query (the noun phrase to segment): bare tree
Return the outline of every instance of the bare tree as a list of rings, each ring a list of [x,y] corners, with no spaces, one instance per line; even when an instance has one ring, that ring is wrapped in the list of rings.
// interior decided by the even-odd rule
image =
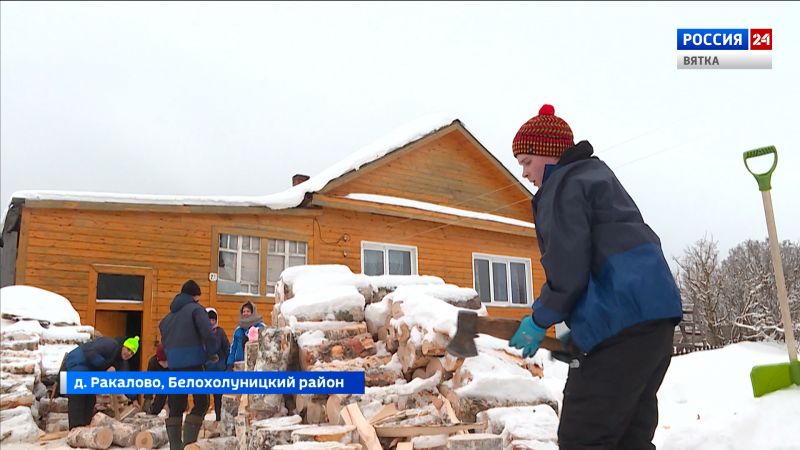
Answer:
[[[678,283],[684,303],[692,305],[696,325],[702,333],[704,338],[709,344],[716,345],[724,343],[723,331],[726,324],[726,318],[721,300],[721,284],[719,270],[719,254],[716,241],[708,237],[704,237],[685,249],[682,257],[674,259],[679,267],[677,277]]]

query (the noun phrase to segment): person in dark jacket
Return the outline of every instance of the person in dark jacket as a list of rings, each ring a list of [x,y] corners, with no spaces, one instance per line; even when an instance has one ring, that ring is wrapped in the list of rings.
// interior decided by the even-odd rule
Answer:
[[[233,334],[233,341],[228,356],[227,363],[228,369],[232,368],[235,362],[244,360],[244,347],[248,340],[248,331],[251,327],[262,328],[265,326],[262,316],[257,314],[256,307],[251,301],[246,301],[240,308],[240,317],[238,325]]]
[[[80,345],[67,354],[64,363],[64,370],[69,371],[129,371],[128,361],[139,349],[139,337],[137,337],[114,339],[107,337],[100,337]],[[89,425],[94,414],[94,408],[97,397],[93,394],[73,394],[68,396],[68,423],[69,429]]]
[[[159,324],[160,331],[170,371],[203,371],[205,363],[210,359],[215,361],[218,346],[205,310],[198,302],[202,293],[199,286],[194,280],[189,280],[182,286],[181,291],[173,300],[170,306],[170,311]],[[182,449],[185,444],[196,442],[208,405],[208,394],[193,394],[193,407],[182,423],[183,415],[188,403],[188,394],[171,394],[168,396],[169,416],[165,422],[171,450]]]
[[[168,363],[162,342],[156,346],[156,353],[149,359],[147,369],[148,372],[164,372],[168,371]],[[165,394],[156,394],[154,395],[145,395],[143,407],[143,411],[149,414],[158,415],[165,406],[168,396]]]
[[[212,327],[212,332],[219,344],[219,349],[217,355],[219,359],[215,362],[207,362],[205,365],[205,371],[225,371],[230,343],[224,329],[218,325],[218,315],[215,309],[210,307],[206,309],[210,323]],[[217,422],[221,421],[221,408],[222,394],[214,394],[214,408]]]
[[[673,332],[682,315],[680,294],[663,254],[658,236],[644,221],[638,208],[609,167],[594,155],[592,147],[586,140],[574,145],[572,131],[564,120],[556,116],[553,106],[543,105],[538,114],[520,128],[513,141],[513,153],[523,169],[523,177],[539,188],[533,199],[534,218],[546,281],[533,305],[533,315],[524,318],[510,343],[528,357],[536,352],[548,327],[564,321],[570,329],[571,344],[581,350],[576,362],[571,365],[566,383],[558,433],[559,449],[617,448],[654,449],[652,440],[658,420],[657,392],[670,363]]]

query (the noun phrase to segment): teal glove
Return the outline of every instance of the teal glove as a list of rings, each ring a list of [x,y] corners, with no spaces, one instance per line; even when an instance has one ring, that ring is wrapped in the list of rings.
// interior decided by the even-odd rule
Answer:
[[[509,346],[523,350],[523,357],[527,358],[534,355],[538,349],[546,333],[546,329],[540,327],[533,321],[532,316],[528,315],[522,320],[519,327],[509,342]]]

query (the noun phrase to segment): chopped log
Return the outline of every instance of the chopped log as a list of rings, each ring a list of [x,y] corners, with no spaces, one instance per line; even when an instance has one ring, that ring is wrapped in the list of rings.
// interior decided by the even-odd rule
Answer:
[[[359,358],[347,360],[339,360],[328,362],[318,362],[311,367],[309,371],[330,371],[334,372],[365,371],[365,383],[366,387],[386,386],[394,384],[398,380],[403,378],[403,374],[397,364],[389,364],[392,358],[388,356],[377,356],[376,355],[363,358]]]
[[[140,431],[158,427],[164,427],[164,419],[155,415],[151,415],[141,412],[139,412],[124,419],[122,423],[128,424]]]
[[[502,448],[502,439],[500,436],[491,434],[463,434],[450,437],[448,440],[448,445],[451,450],[496,450]]]
[[[405,344],[409,339],[411,335],[411,328],[406,323],[402,322],[396,327],[396,336],[400,345]]]
[[[449,341],[449,336],[445,336],[439,333],[432,333],[424,337],[421,345],[422,354],[426,356],[433,356],[440,357],[447,354],[446,348]]]
[[[426,369],[425,367],[421,367],[416,369],[415,369],[412,374],[412,378],[426,378]]]
[[[53,433],[65,431],[69,430],[68,413],[49,413],[45,418],[45,424],[44,431],[47,433]]]
[[[31,407],[35,401],[35,397],[31,391],[21,389],[16,391],[4,394],[0,394],[0,409],[12,409],[21,406]]]
[[[285,445],[293,443],[292,432],[305,428],[314,427],[314,425],[304,424],[292,424],[290,425],[280,425],[263,428],[256,428],[252,430],[252,436],[248,445],[248,450],[253,450],[270,449],[277,445]]]
[[[318,361],[329,362],[333,360],[352,359],[352,358],[372,356],[376,354],[375,344],[370,333],[366,333],[355,336],[337,340],[325,340],[312,346],[300,346],[299,353],[300,366],[303,371],[307,370]]]
[[[150,450],[156,448],[160,448],[168,443],[168,438],[165,425],[151,428],[148,430],[141,431],[137,433],[134,439],[135,449],[143,449]]]
[[[108,449],[112,445],[113,439],[113,433],[111,429],[106,427],[78,427],[73,429],[68,433],[66,441],[69,446],[75,448],[86,448],[102,450]]]
[[[351,425],[328,425],[326,426],[315,426],[298,429],[292,432],[292,438],[295,443],[304,442],[337,442],[345,444],[351,444],[354,440],[356,427]]]
[[[272,450],[363,450],[360,444],[344,444],[336,442],[302,442],[288,445],[278,445],[272,448]]]
[[[103,413],[96,413],[92,419],[90,426],[95,427],[103,427],[111,429],[113,436],[112,443],[121,447],[129,447],[133,446],[136,436],[139,430],[133,426],[119,421]]]
[[[238,441],[236,437],[217,437],[219,438],[206,439],[202,439],[190,444],[188,444],[183,448],[186,450],[237,450],[238,446]]]
[[[311,424],[321,424],[327,422],[327,414],[326,409],[327,399],[327,395],[312,395],[306,399],[305,406],[305,422]]]
[[[397,445],[396,450],[413,450],[414,448],[413,443],[409,442],[399,442]]]
[[[452,405],[459,419],[464,422],[472,423],[476,421],[476,417],[479,412],[494,408],[502,407],[521,406],[536,406],[527,400],[493,398],[464,395],[459,396],[455,391],[447,391],[447,393],[442,392]],[[551,407],[554,411],[558,412],[558,405],[554,401],[542,400],[539,404],[545,404]]]
[[[65,438],[69,433],[69,431],[59,431],[61,432],[57,432],[49,433],[41,437],[39,440],[40,443],[48,442]]]
[[[426,366],[430,358],[422,354],[422,349],[414,344],[410,339],[404,344],[400,344],[397,353],[398,359],[402,366],[404,371],[409,372],[413,372],[413,370]]]
[[[0,371],[0,394],[4,394],[14,392],[22,389],[33,392],[36,381],[36,376],[31,374],[27,375],[13,374],[4,371]]]
[[[382,420],[387,417],[391,416],[399,412],[395,404],[391,403],[386,405],[373,415],[373,416],[369,421],[370,424],[373,424]]]
[[[68,397],[62,397],[50,398],[44,397],[39,400],[38,405],[39,415],[43,417],[47,416],[50,413],[68,413]]]
[[[258,347],[257,357],[252,367],[253,371],[287,371],[290,365],[294,339],[290,329],[284,328],[267,327],[259,330]],[[250,394],[248,397],[249,409],[263,412],[270,416],[284,415],[287,411],[284,404],[283,394]]]
[[[327,321],[319,322],[298,322],[292,325],[293,332],[298,336],[306,332],[321,331],[325,339],[336,340],[357,336],[363,334],[368,333],[366,322],[349,322]]]
[[[425,377],[423,378],[428,378],[438,373],[444,381],[448,379],[452,376],[452,373],[445,371],[442,364],[441,358],[431,358],[425,368]]]
[[[361,443],[365,446],[367,450],[381,450],[381,446],[379,440],[375,431],[371,424],[367,422],[361,411],[356,404],[349,404],[342,412],[342,419],[347,424],[355,427],[359,436]]]
[[[438,434],[440,435],[419,436],[412,439],[413,449],[416,450],[447,450],[447,440],[449,436],[445,434]],[[461,433],[466,433],[465,429],[458,432]]]
[[[226,394],[222,396],[221,405],[221,412],[219,432],[221,437],[234,436],[235,434],[235,419],[238,414],[239,406],[241,402],[241,395],[236,395]]]

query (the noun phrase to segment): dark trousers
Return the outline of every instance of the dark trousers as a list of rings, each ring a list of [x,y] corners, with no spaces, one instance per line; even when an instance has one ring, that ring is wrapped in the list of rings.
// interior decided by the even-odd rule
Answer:
[[[143,409],[149,414],[158,415],[164,407],[167,402],[168,395],[164,394],[157,394],[155,395],[145,395],[145,405],[148,405]]]
[[[558,434],[560,450],[587,449],[655,449],[652,440],[658,421],[658,404],[656,395],[670,364],[674,326],[673,321],[661,320],[635,325],[606,340],[588,354],[579,358],[580,366],[570,369],[564,391],[564,398]]]
[[[220,421],[221,419],[221,408],[222,398],[223,394],[213,394],[214,402],[214,407],[216,419],[216,421]]]
[[[193,401],[193,407],[189,414],[203,418],[208,410],[209,399],[207,394],[169,394],[167,400],[169,407],[169,417],[182,417],[188,403],[188,395],[192,395]],[[175,371],[187,372],[195,371],[200,372],[204,371],[203,365],[194,367],[175,369]]]
[[[94,414],[94,409],[96,401],[96,397],[94,394],[86,395],[76,395],[68,395],[68,425],[70,430],[76,427],[89,425]]]

